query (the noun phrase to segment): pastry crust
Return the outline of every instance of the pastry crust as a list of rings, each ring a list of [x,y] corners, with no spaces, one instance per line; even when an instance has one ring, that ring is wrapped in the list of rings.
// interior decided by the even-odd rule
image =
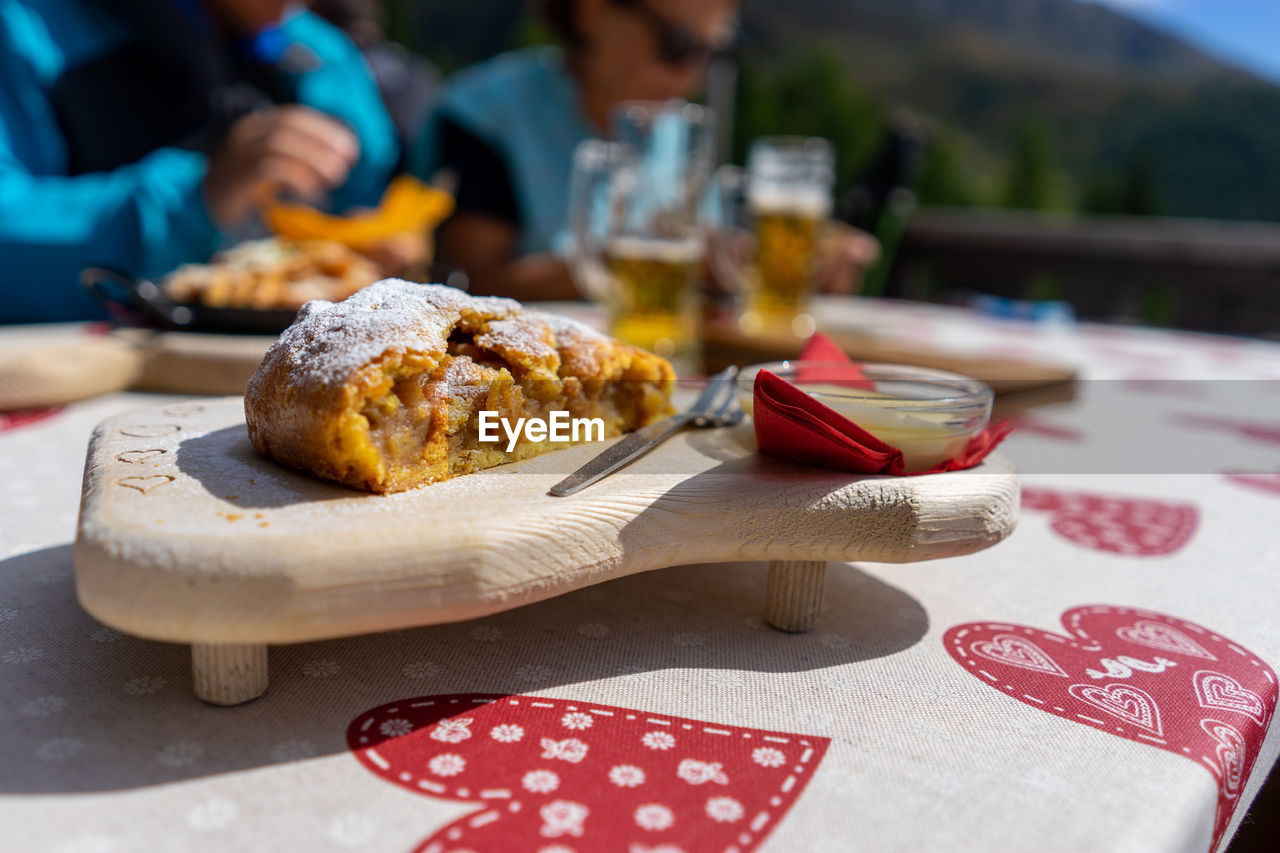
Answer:
[[[675,373],[665,360],[602,335],[575,321],[526,308],[509,299],[470,296],[451,287],[383,280],[340,303],[310,301],[267,354],[247,387],[245,406],[249,435],[255,448],[286,465],[373,492],[395,492],[567,446],[568,442],[519,442],[509,454],[505,436],[497,443],[479,442],[478,413],[486,409],[512,421],[521,417],[546,420],[552,411],[567,411],[572,418],[602,418],[606,437],[637,428],[669,413]]]
[[[296,240],[270,238],[243,243],[219,254],[209,264],[189,264],[178,268],[165,279],[164,288],[169,298],[179,303],[200,303],[211,307],[246,308],[265,310],[296,310],[309,300],[318,299],[342,300],[382,277],[377,264],[339,243],[326,240]]]

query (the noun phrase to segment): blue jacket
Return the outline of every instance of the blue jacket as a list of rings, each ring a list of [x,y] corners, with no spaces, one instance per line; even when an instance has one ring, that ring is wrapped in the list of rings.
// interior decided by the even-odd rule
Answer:
[[[135,35],[131,19],[94,0],[0,0],[0,322],[60,321],[100,316],[100,311],[79,289],[78,274],[86,264],[107,265],[141,277],[159,277],[183,263],[207,260],[224,240],[210,218],[200,190],[208,163],[204,154],[187,148],[159,147],[131,162],[106,171],[76,172],[64,123],[59,121],[57,89],[62,76],[127,43]],[[306,66],[290,78],[296,101],[344,120],[360,139],[361,155],[346,184],[330,196],[331,210],[376,204],[401,155],[394,129],[359,52],[341,32],[305,11],[272,31],[280,51],[301,49],[307,56]]]

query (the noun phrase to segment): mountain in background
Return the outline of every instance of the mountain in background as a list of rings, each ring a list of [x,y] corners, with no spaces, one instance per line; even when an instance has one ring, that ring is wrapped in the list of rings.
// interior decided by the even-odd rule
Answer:
[[[787,130],[818,133],[834,138],[848,174],[863,165],[887,113],[904,107],[921,117],[936,141],[923,193],[925,202],[1031,205],[1055,209],[1280,220],[1280,88],[1150,25],[1109,8],[1075,0],[746,0],[743,9],[743,98],[739,108],[740,137]],[[528,36],[526,6],[518,0],[473,0],[462,7],[412,8],[414,45],[449,67],[481,59]],[[1030,174],[1041,174],[1044,190],[1028,193],[1011,184]],[[1027,157],[1040,165],[1028,172]]]
[[[802,0],[798,2],[758,2],[747,4],[746,25],[766,44],[814,38],[825,32],[852,39],[856,45],[875,44],[875,53],[897,66],[917,40],[925,40],[930,48],[980,61],[1002,55],[1008,60],[1037,67],[1064,70],[1086,68],[1094,72],[1112,72],[1166,80],[1249,79],[1249,75],[1167,33],[1104,6],[1073,0]]]

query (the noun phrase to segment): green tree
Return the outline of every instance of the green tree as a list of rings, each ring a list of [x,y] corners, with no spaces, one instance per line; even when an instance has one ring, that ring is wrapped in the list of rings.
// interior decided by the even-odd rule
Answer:
[[[1121,174],[1105,173],[1088,182],[1080,207],[1085,213],[1147,216],[1160,215],[1163,211],[1160,195],[1157,163],[1153,155],[1148,152],[1139,152],[1130,158],[1127,169]]]
[[[920,170],[916,190],[919,203],[923,206],[972,206],[978,202],[978,192],[962,151],[954,137],[942,130],[935,130],[929,141],[927,152]]]
[[[856,180],[872,154],[884,130],[885,112],[879,101],[866,94],[852,82],[838,53],[830,48],[795,56],[775,68],[744,59],[739,76],[734,134],[735,157],[741,162],[752,141],[760,136],[784,134],[821,136],[831,140],[836,156],[837,186],[843,189]]]
[[[1056,172],[1056,156],[1048,123],[1041,118],[1027,118],[1020,126],[1011,162],[1009,175],[1004,196],[1005,205],[1013,208],[1042,211],[1052,210],[1057,207],[1058,195]]]

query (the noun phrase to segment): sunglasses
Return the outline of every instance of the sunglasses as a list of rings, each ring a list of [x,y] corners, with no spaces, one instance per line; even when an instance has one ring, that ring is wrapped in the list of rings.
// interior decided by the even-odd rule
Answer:
[[[682,24],[668,20],[641,0],[614,0],[614,5],[637,14],[649,27],[654,36],[657,58],[664,64],[674,67],[683,67],[711,60],[729,54],[728,42],[714,43],[703,38]]]

